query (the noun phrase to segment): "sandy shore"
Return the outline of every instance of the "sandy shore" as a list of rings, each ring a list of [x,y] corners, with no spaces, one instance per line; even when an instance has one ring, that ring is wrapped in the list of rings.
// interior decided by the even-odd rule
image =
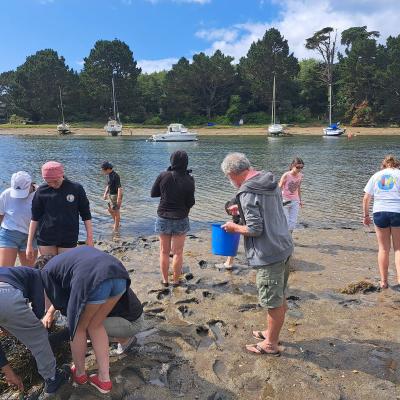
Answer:
[[[201,128],[194,128],[193,131],[196,131],[200,136],[227,135],[266,135],[266,128],[262,127],[231,127],[227,128],[223,127],[205,127]],[[58,135],[56,131],[55,127],[48,127],[40,128],[32,127],[14,128],[6,126],[0,126],[0,135]],[[400,135],[400,128],[376,128],[354,127],[348,127],[346,132],[356,136],[363,136],[367,135],[371,136],[388,135]],[[298,126],[288,126],[284,131],[291,135],[309,135],[322,136],[322,126],[312,126],[308,127]],[[128,128],[123,129],[123,136],[150,136],[156,133],[161,133],[163,129],[148,128],[144,127],[138,128]],[[75,136],[105,136],[104,130],[99,128],[73,128],[70,137]]]
[[[400,311],[400,294],[391,289],[364,294],[345,295],[340,290],[349,284],[364,280],[378,284],[375,235],[361,230],[321,230],[305,229],[294,233],[296,246],[288,295],[289,311],[282,333],[282,341],[286,349],[280,358],[250,354],[244,350],[245,343],[256,343],[251,334],[252,330],[262,329],[265,323],[265,312],[257,306],[257,298],[253,271],[244,266],[244,255],[242,250],[238,256],[239,265],[231,272],[215,267],[223,258],[210,255],[209,232],[202,232],[188,237],[185,253],[186,284],[178,288],[161,288],[158,267],[158,240],[155,236],[135,238],[123,241],[96,243],[99,247],[122,260],[132,277],[132,286],[144,303],[146,328],[138,337],[138,344],[132,353],[112,358],[111,368],[114,386],[110,399],[117,400],[184,399],[217,400],[240,399],[348,400],[369,399],[392,400],[400,398],[400,345],[399,341]],[[96,390],[88,386],[76,388],[66,385],[58,399],[100,399]],[[389,282],[394,283],[393,271]]]

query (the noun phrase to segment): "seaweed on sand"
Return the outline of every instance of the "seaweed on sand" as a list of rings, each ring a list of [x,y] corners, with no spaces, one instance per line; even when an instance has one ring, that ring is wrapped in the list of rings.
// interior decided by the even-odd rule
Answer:
[[[352,294],[361,293],[366,294],[366,293],[378,291],[379,289],[377,286],[370,282],[366,281],[361,281],[356,283],[352,283],[348,285],[344,288],[340,290],[340,293],[345,294],[354,295]]]
[[[40,375],[38,374],[35,360],[30,351],[13,336],[3,331],[0,337],[0,343],[3,350],[6,354],[8,360],[15,373],[19,375],[23,381],[26,392],[32,387],[41,384],[43,381]],[[57,366],[70,362],[71,358],[70,351],[69,342],[61,339],[66,337],[63,333],[63,329],[56,327],[52,327],[49,332],[49,338],[57,362]],[[0,393],[4,393],[10,389],[3,376],[0,376]],[[55,340],[51,340],[53,335]]]

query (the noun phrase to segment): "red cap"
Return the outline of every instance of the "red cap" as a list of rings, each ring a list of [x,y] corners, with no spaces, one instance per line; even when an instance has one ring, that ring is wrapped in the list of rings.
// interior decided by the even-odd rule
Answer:
[[[62,164],[58,162],[54,161],[49,161],[42,166],[42,175],[43,179],[47,180],[48,179],[58,179],[63,177],[64,175],[64,168]]]

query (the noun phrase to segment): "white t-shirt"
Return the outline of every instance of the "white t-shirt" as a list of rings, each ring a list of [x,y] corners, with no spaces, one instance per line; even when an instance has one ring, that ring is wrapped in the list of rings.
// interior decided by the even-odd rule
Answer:
[[[32,201],[34,196],[34,192],[29,194],[27,198],[21,199],[11,197],[10,193],[12,189],[8,188],[0,194],[0,215],[4,215],[3,221],[0,226],[6,229],[11,230],[22,232],[27,234],[31,218],[31,211]]]
[[[374,174],[369,180],[363,191],[374,197],[373,212],[381,212],[383,211],[400,213],[400,169],[386,168]]]

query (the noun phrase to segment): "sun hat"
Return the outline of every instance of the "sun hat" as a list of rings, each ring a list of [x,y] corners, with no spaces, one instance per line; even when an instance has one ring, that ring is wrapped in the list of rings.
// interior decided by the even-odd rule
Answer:
[[[14,173],[11,178],[11,191],[10,193],[11,197],[16,198],[24,198],[28,197],[32,181],[31,177],[27,172],[23,171],[19,171],[15,173]]]
[[[64,168],[62,164],[58,162],[54,161],[50,161],[45,163],[42,167],[42,175],[43,179],[47,180],[48,179],[58,179],[63,177],[64,175]]]

